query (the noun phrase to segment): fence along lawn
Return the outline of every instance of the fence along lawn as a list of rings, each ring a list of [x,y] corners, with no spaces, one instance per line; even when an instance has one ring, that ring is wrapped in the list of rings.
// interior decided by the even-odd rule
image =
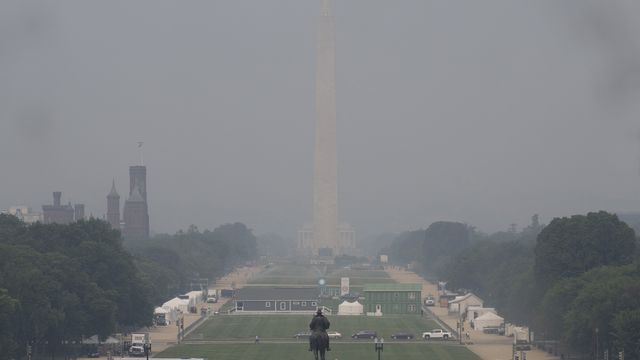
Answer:
[[[313,359],[312,354],[307,351],[306,343],[294,344],[271,344],[265,343],[255,344],[248,342],[243,344],[186,345],[181,345],[168,349],[154,358],[171,357],[177,358],[184,357],[203,357],[219,360],[256,359],[265,360],[290,360]],[[426,359],[435,360],[480,360],[480,358],[463,346],[417,343],[397,344],[385,342],[384,351],[381,359],[388,360],[422,360]],[[328,353],[327,359],[369,360],[376,358],[373,342],[365,343],[336,343],[332,345],[332,351]]]

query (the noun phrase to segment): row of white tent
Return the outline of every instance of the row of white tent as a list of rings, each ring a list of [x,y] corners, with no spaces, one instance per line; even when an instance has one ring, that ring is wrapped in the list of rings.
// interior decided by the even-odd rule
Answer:
[[[473,322],[474,329],[481,331],[485,328],[492,327],[499,327],[504,325],[504,318],[498,315],[496,310],[493,308],[487,308],[483,307],[484,303],[482,299],[472,293],[470,293],[460,296],[458,296],[449,302],[449,313],[466,313],[466,318]]]
[[[111,336],[104,340],[105,341],[100,341],[100,340],[97,334],[95,335],[90,337],[82,340],[82,344],[119,344],[120,340],[116,338]]]
[[[203,291],[192,291],[185,294],[174,298],[164,303],[162,306],[155,309],[154,315],[164,314],[166,319],[171,322],[175,322],[183,314],[189,312],[190,308],[194,307],[203,301]]]

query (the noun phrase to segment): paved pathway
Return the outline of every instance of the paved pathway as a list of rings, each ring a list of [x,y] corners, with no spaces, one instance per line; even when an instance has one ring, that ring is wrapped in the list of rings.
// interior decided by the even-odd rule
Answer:
[[[467,321],[464,326],[465,330],[469,330],[470,338],[466,346],[484,360],[510,360],[512,355],[512,338],[503,336],[487,334],[472,329]],[[423,296],[431,294],[438,300],[437,295],[438,294],[436,285],[424,279],[413,272],[407,271],[393,267],[384,268],[391,278],[399,282],[410,283],[421,283]],[[435,307],[431,307],[432,312],[453,329],[456,329],[457,316],[448,314],[447,308],[439,307],[437,302]],[[555,360],[560,359],[535,348],[526,353],[527,360]]]

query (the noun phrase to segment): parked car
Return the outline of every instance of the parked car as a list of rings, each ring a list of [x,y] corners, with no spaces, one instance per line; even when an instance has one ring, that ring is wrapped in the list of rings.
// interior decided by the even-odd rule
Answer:
[[[367,330],[362,330],[357,332],[351,336],[354,339],[373,339],[377,337],[377,333],[375,331]]]
[[[491,334],[504,335],[505,333],[505,328],[503,327],[484,327],[482,331],[486,334]]]
[[[450,338],[451,334],[448,332],[441,329],[433,329],[433,330],[426,332],[423,333],[422,336],[425,340],[434,339],[441,339],[446,340]]]
[[[135,357],[140,356],[144,356],[145,355],[144,346],[143,344],[134,343],[129,349],[128,351],[130,356],[134,356]]]
[[[391,338],[395,340],[411,340],[415,338],[415,335],[411,333],[405,332],[399,332],[391,335]]]
[[[328,331],[327,334],[330,339],[340,339],[342,338],[342,334],[336,331]]]
[[[309,331],[301,331],[297,333],[293,336],[293,337],[297,339],[307,339],[311,336],[311,332]]]
[[[424,301],[425,306],[435,306],[435,298],[433,296],[429,295]]]

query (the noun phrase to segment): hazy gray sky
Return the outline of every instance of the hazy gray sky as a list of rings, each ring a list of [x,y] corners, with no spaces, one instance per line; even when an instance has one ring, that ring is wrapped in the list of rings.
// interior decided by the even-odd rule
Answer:
[[[539,213],[544,223],[553,217],[601,209],[616,211],[640,210],[640,100],[640,3],[636,1],[518,1],[334,0],[336,19],[340,218],[353,224],[360,235],[424,227],[436,220],[462,220],[489,232],[507,228],[510,223],[526,224],[533,213]],[[311,219],[316,27],[320,0],[110,1],[42,1],[2,0],[0,10],[0,209],[24,203],[36,209],[51,201],[51,191],[63,190],[63,201],[85,202],[89,213],[102,217],[112,177],[124,199],[128,191],[128,166],[137,163],[136,141],[144,141],[152,231],[170,233],[194,223],[203,229],[241,220],[258,233],[273,232],[292,237],[302,224]]]

